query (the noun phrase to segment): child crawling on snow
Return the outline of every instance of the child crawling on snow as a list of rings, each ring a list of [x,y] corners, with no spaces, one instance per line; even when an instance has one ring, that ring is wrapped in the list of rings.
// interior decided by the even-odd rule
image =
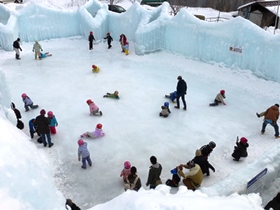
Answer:
[[[105,134],[102,129],[102,123],[101,125],[100,123],[96,125],[95,131],[91,132],[87,132],[81,135],[82,138],[86,137],[95,138],[103,137]]]
[[[102,116],[103,113],[100,111],[99,112],[99,107],[90,99],[89,99],[85,102],[88,104],[90,112],[90,117],[91,115],[98,116]]]

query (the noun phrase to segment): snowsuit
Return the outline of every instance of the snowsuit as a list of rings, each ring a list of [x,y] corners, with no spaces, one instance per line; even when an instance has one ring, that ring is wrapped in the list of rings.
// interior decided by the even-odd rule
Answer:
[[[21,47],[20,46],[20,39],[19,38],[13,42],[13,48],[16,53],[15,58],[19,60],[20,58],[20,51],[22,51]]]
[[[106,97],[111,98],[119,99],[119,96],[114,94],[115,93],[105,93],[107,94],[102,97]]]
[[[37,125],[35,123],[35,119],[34,118],[30,120],[29,123],[29,130],[31,138],[33,139],[34,135],[34,134],[36,131],[38,136],[39,136],[41,135],[37,132]]]
[[[121,34],[120,37],[119,41],[121,45],[122,51],[123,52],[125,52],[125,47],[127,40],[125,35],[123,34]]]
[[[41,56],[40,55],[40,51],[44,51],[43,50],[41,46],[38,42],[37,40],[33,46],[33,53],[35,50],[35,59],[37,59],[37,55],[39,59]]]
[[[121,178],[122,176],[125,183],[125,181],[129,174],[130,176],[131,172],[131,169],[130,168],[128,169],[125,168],[121,171],[120,176]]]
[[[276,196],[276,197],[273,198],[264,208],[265,210],[269,210],[271,208],[274,210],[280,210],[280,193],[279,192]]]
[[[125,180],[125,190],[129,189],[137,191],[141,188],[142,184],[141,185],[141,180],[136,174],[132,175],[134,174],[130,174]]]
[[[33,101],[27,96],[26,97],[22,99],[24,103],[25,110],[28,111],[29,111],[29,106],[31,109],[35,109],[38,108],[38,105],[33,105]]]
[[[170,99],[173,103],[176,101],[174,101],[177,97],[177,91],[173,91],[175,92],[171,92],[169,95],[165,95],[166,98],[170,98]]]
[[[178,173],[181,177],[185,178],[183,180],[184,185],[189,189],[193,190],[194,191],[198,186],[199,188],[203,180],[203,175],[200,166],[197,164],[195,164],[195,166],[191,168],[190,167],[190,171],[186,173],[182,173],[184,172],[178,168]]]
[[[93,39],[95,42],[95,39],[93,35],[94,34],[90,34],[88,38],[89,44],[89,50],[92,50],[93,48]]]
[[[109,35],[111,34],[107,34],[107,36],[103,39],[107,39],[108,48],[109,50],[112,46],[111,43],[113,40],[113,38]]]
[[[218,93],[215,99],[214,98],[214,103],[211,103],[210,106],[216,106],[220,103],[226,104],[225,103],[223,99],[226,98],[224,94]]]
[[[232,157],[235,159],[233,160],[240,161],[238,160],[242,157],[246,157],[248,156],[247,149],[249,146],[249,144],[247,143],[244,144],[240,142],[236,142],[237,147],[236,145],[234,148],[234,152],[233,150]]]
[[[81,137],[85,137],[96,138],[103,137],[105,134],[102,129],[95,128],[95,131],[93,132],[87,132],[81,135]]]
[[[159,114],[159,116],[165,117],[169,117],[168,116],[170,112],[169,108],[165,107],[166,106],[161,106],[162,110]]]
[[[152,165],[151,165],[149,170],[148,179],[146,184],[147,186],[150,185],[150,189],[154,189],[157,185],[160,181],[161,182],[160,176],[162,171],[162,167],[161,164],[157,163]]]
[[[103,114],[101,113],[103,112],[99,111],[99,107],[94,103],[90,103],[92,104],[89,104],[90,115],[100,116]]]
[[[186,109],[187,108],[185,98],[186,93],[187,89],[187,85],[185,81],[183,79],[179,79],[179,81],[178,81],[176,90],[177,92],[177,99],[176,97],[177,104],[177,108],[180,108],[179,99],[182,98],[183,106],[184,104],[184,109]]]
[[[58,126],[58,123],[55,116],[53,115],[50,119],[49,117],[50,121],[49,127],[50,129],[50,133],[52,134],[56,134],[56,126]]]
[[[279,128],[277,124],[277,121],[279,117],[279,107],[275,105],[273,106],[272,106],[265,111],[264,116],[264,121],[263,123],[261,132],[264,133],[265,131],[265,127],[266,129],[267,124],[269,124],[273,126],[275,131],[275,137],[279,137]]]
[[[210,167],[212,171],[215,172],[215,168],[210,164],[205,156],[202,156],[201,152],[200,150],[196,150],[196,155],[193,160],[194,162],[195,163],[199,165],[202,171],[202,173],[207,175],[208,177],[210,174],[209,169]]]
[[[79,146],[78,151],[78,156],[79,160],[82,155],[82,168],[86,169],[86,160],[91,167],[92,164],[92,160],[91,162],[90,154],[87,148],[87,142],[84,142],[84,144]]]
[[[47,136],[48,143],[50,148],[53,144],[51,141],[50,131],[49,126],[50,122],[49,118],[48,118],[43,115],[39,115],[38,117],[37,115],[35,122],[37,126],[37,131],[40,135],[41,133],[42,140],[45,148],[47,145],[46,138]]]

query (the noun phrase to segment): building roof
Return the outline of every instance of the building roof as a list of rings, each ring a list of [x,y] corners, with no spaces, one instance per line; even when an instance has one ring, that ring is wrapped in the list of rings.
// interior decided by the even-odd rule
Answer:
[[[279,1],[277,0],[257,0],[252,2],[251,2],[243,5],[237,8],[237,10],[239,10],[245,8],[254,4],[258,4],[264,7],[265,7],[274,13],[276,14],[277,13],[277,9],[275,9],[275,12],[274,12],[270,9],[267,7],[278,7]]]

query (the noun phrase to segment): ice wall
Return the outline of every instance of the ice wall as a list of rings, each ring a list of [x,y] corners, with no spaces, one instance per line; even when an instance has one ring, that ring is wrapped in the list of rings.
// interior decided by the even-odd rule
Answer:
[[[127,35],[128,41],[135,44],[135,50],[136,54],[141,55],[154,52],[160,50],[164,50],[191,58],[201,60],[207,62],[216,62],[227,67],[250,70],[255,74],[264,78],[279,82],[280,80],[280,65],[278,61],[280,54],[279,48],[280,44],[280,35],[273,35],[268,33],[249,21],[239,17],[229,21],[220,23],[211,23],[199,20],[182,8],[175,17],[169,15],[169,4],[166,2],[159,7],[153,10],[146,10],[136,2],[125,13],[119,14],[108,11],[107,5],[102,4],[96,0],[91,0],[75,11],[68,11],[45,8],[34,3],[27,4],[26,6],[16,12],[11,13],[5,6],[0,6],[0,13],[3,20],[0,23],[0,46],[7,50],[12,50],[12,43],[18,36],[23,41],[29,41],[81,35],[87,38],[89,31],[93,31],[95,36],[96,40],[101,40],[109,31],[115,41],[119,39],[119,35],[123,33]]]
[[[0,140],[1,144],[0,151],[0,169],[1,173],[0,184],[0,209],[27,209],[31,210],[46,209],[51,209],[56,210],[63,209],[62,205],[65,201],[62,193],[58,191],[55,185],[51,163],[48,160],[43,150],[41,151],[34,145],[24,133],[15,127],[8,119],[11,115],[15,118],[13,111],[3,104],[10,103],[9,91],[5,79],[1,73],[0,75],[0,119],[1,133]]]

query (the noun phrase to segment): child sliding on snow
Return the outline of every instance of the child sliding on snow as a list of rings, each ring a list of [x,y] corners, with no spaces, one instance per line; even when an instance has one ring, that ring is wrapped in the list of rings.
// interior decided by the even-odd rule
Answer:
[[[177,98],[177,91],[173,91],[175,92],[171,92],[169,95],[165,95],[166,98],[170,98],[170,100],[174,103],[176,103],[175,99]]]
[[[118,97],[119,92],[117,91],[113,92],[115,93],[105,93],[107,94],[102,97],[106,97],[111,98],[119,99],[119,95]]]
[[[100,123],[96,125],[95,131],[91,132],[87,132],[81,135],[82,139],[83,137],[87,137],[94,138],[103,137],[105,134],[102,129],[102,123],[101,125]]]
[[[166,117],[168,117],[169,113],[171,113],[171,111],[169,109],[169,104],[170,103],[166,102],[165,101],[164,106],[161,106],[162,110],[159,114],[159,116]]]
[[[209,106],[216,106],[220,103],[224,104],[225,106],[226,104],[224,101],[225,97],[226,99],[225,94],[225,90],[220,90],[220,94],[219,92],[214,100],[214,103],[209,104]]]
[[[92,160],[91,162],[90,154],[87,148],[87,143],[85,142],[81,139],[77,141],[79,146],[78,151],[78,161],[80,161],[80,157],[82,156],[82,164],[81,168],[86,169],[86,160],[91,167],[92,165]]]
[[[99,107],[90,99],[89,99],[85,102],[88,104],[90,112],[90,117],[91,115],[98,116],[102,116],[103,113],[100,111],[99,112]]]

